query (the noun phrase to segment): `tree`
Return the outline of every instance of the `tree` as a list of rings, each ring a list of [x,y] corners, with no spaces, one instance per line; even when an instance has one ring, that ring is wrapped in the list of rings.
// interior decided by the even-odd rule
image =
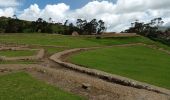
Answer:
[[[5,17],[0,17],[0,33],[5,33],[5,30],[8,24],[7,18]]]
[[[14,14],[13,17],[15,19],[17,19],[17,15]]]
[[[99,20],[98,23],[97,35],[98,34],[100,34],[106,30],[105,24],[103,20]]]
[[[68,22],[68,20],[66,20],[64,24],[64,26],[67,26]]]
[[[53,22],[51,17],[48,19],[50,24],[51,23]]]
[[[137,22],[131,23],[132,26],[128,29],[124,31],[129,33],[134,32],[136,33],[144,36],[149,38],[153,40],[159,41],[166,44],[170,45],[170,31],[167,29],[165,32],[159,29],[161,27],[164,22],[162,19],[163,18],[156,18],[152,19],[149,23]]]
[[[8,23],[5,30],[6,33],[22,33],[23,32],[23,28],[24,24],[23,21],[22,21],[18,19],[16,19],[10,18],[8,21]]]
[[[77,28],[79,29],[79,33],[80,33],[84,35],[91,35],[93,33],[97,33],[98,34],[102,32],[106,29],[105,24],[102,20],[97,21],[97,19],[92,19],[91,21],[87,22],[87,20],[77,19],[76,25],[77,23]]]
[[[39,18],[34,22],[32,24],[34,27],[35,32],[46,33],[52,33],[52,27],[51,23],[47,23],[46,21],[41,18]]]
[[[77,19],[77,22],[76,23],[78,28],[81,29],[82,29],[83,21],[82,19]]]

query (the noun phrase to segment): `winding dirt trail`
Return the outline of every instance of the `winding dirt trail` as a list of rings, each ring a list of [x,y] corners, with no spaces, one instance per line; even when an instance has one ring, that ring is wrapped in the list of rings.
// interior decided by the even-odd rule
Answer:
[[[39,64],[31,64],[27,65],[21,64],[1,64],[0,67],[0,75],[3,74],[20,71],[24,71],[28,73],[34,77],[40,80],[43,80],[48,83],[61,88],[62,89],[69,92],[83,96],[89,99],[90,100],[170,100],[170,94],[169,90],[168,90],[153,86],[133,80],[119,76],[92,69],[84,68],[84,67],[73,64],[66,62],[65,61],[65,57],[69,56],[70,54],[80,52],[80,51],[96,49],[102,47],[94,47],[90,48],[80,48],[62,51],[53,55],[48,59],[46,58],[43,63]],[[141,43],[135,43],[137,44],[133,44],[115,45],[116,46],[126,46],[143,45],[145,45]],[[84,84],[86,84],[88,88],[83,88]],[[114,47],[112,46],[104,46],[107,47]]]
[[[0,65],[0,74],[5,73],[21,71],[24,71],[29,73],[34,77],[40,80],[43,80],[55,86],[59,87],[64,90],[76,94],[83,96],[89,99],[90,100],[170,100],[170,97],[167,95],[154,92],[145,90],[146,89],[139,89],[131,87],[108,82],[104,80],[94,77],[90,75],[84,74],[83,73],[68,69],[56,64],[56,63],[49,61],[45,63],[52,65],[49,67],[41,65],[34,64],[28,65],[19,64],[5,65]],[[87,84],[91,84],[90,85],[89,89],[83,89],[81,85],[85,83]]]

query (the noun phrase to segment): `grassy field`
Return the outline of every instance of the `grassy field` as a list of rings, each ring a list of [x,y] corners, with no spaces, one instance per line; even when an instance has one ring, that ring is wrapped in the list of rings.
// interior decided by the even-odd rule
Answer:
[[[144,47],[126,47],[128,48],[120,47],[115,47],[111,49],[101,49],[94,51],[85,52],[78,55],[73,56],[71,60],[72,62],[80,64],[90,66],[88,67],[99,69],[104,71],[129,77],[137,80],[146,82],[160,86],[162,86],[170,88],[168,84],[169,84],[168,79],[166,78],[170,78],[166,73],[170,72],[165,69],[168,68],[169,60],[169,56],[160,52],[161,51],[154,50]],[[151,45],[156,45],[156,46],[170,50],[170,47],[167,46],[157,42],[155,42],[144,37],[118,37],[112,38],[96,39],[93,37],[76,37],[60,35],[46,34],[39,34],[35,33],[27,34],[17,33],[19,34],[4,34],[0,35],[0,43],[8,43],[21,44],[36,45],[34,44],[40,45],[47,51],[48,55],[49,56],[57,52],[67,49],[84,47],[103,46],[122,44],[137,43],[143,43]],[[0,55],[9,56],[26,56],[31,55],[35,52],[27,52],[23,51],[15,52],[6,52],[0,51]],[[34,62],[0,62],[0,64],[22,63],[25,64],[36,63]],[[65,48],[57,48],[52,46],[65,46]],[[144,77],[151,73],[153,72],[153,74],[146,78]],[[154,80],[154,78],[157,78],[161,80]],[[161,73],[162,74],[158,74],[156,73]],[[106,63],[101,63],[104,62]],[[160,78],[163,77],[165,78]]]
[[[13,57],[27,56],[32,56],[36,54],[38,52],[35,50],[22,50],[14,51],[8,50],[10,51],[0,51],[0,56]]]
[[[110,45],[119,44],[136,43],[140,42],[147,43],[152,43],[152,41],[146,38],[142,37],[132,37],[116,38],[102,39],[98,39],[86,37],[77,37],[67,36],[59,35],[41,34],[10,34],[8,35],[0,35],[0,42],[3,43],[9,43],[26,44],[30,44],[47,45],[64,46],[68,47],[69,48],[86,47],[99,46]]]
[[[101,70],[107,72],[114,74],[117,74],[122,76],[127,77],[140,81],[149,83],[155,85],[163,87],[170,89],[170,63],[170,55],[167,54],[160,51],[145,47],[146,46],[133,46],[129,47],[120,47],[106,48],[88,51],[82,52],[79,54],[73,55],[68,59],[73,63],[75,63],[80,65],[87,66],[90,68]]]
[[[19,73],[14,73],[6,75],[0,76],[0,100],[85,100],[85,99],[80,97],[63,91],[58,88],[52,86],[44,83],[44,82],[39,81],[33,78],[29,75],[23,72],[17,72]]]

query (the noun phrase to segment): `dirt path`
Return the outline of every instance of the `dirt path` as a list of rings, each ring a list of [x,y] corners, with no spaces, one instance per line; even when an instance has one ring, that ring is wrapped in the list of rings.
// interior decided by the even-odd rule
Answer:
[[[64,58],[70,54],[71,53],[79,51],[99,48],[101,47],[93,47],[91,48],[83,48],[68,50],[61,52],[57,53],[50,57],[51,60],[45,59],[43,63],[39,64],[31,64],[27,65],[21,64],[8,64],[0,65],[0,75],[3,74],[19,71],[24,71],[29,73],[34,77],[40,80],[43,80],[48,83],[61,88],[62,89],[69,92],[83,96],[89,99],[90,100],[170,100],[169,90],[165,91],[167,90],[162,89],[158,91],[149,91],[146,89],[141,89],[131,86],[127,86],[124,84],[119,84],[115,81],[111,82],[106,79],[111,76],[113,76],[111,74],[100,72],[102,71],[87,69],[82,68],[84,67],[78,66],[79,69],[77,71],[77,65],[71,64],[71,66],[70,67],[69,63],[62,61],[64,55]],[[121,79],[126,80],[127,78],[120,77],[115,75],[114,77],[111,77],[111,79],[118,79],[117,81]],[[141,42],[136,44],[116,45],[119,46],[126,46],[141,45]],[[125,81],[125,83],[127,82],[128,84],[132,82],[134,86],[136,81]],[[105,77],[99,77],[95,75],[102,75],[103,75],[103,73]],[[91,72],[96,74],[94,75],[92,74],[91,73]],[[107,47],[111,47],[113,46],[109,46]]]
[[[50,84],[54,85],[63,89],[66,91],[81,95],[82,96],[84,96],[90,100],[170,100],[170,97],[169,97],[166,95],[153,92],[142,89],[138,89],[130,87],[112,83],[104,81],[104,80],[96,78],[86,74],[83,74],[79,72],[72,70],[70,70],[50,61],[45,63],[51,65],[51,67],[47,67],[40,65],[33,64],[31,65],[14,65],[16,64],[8,65],[0,65],[0,73],[4,73],[19,71],[25,71],[29,73],[34,77],[38,79],[43,80],[49,83]],[[82,88],[82,84],[89,84],[89,85],[88,89],[86,89]]]
[[[163,94],[170,95],[170,91],[166,89],[154,86],[144,83],[143,83],[130,79],[116,75],[111,74],[100,71],[93,69],[91,69],[80,66],[67,62],[66,63],[64,58],[73,53],[76,53],[82,51],[96,49],[101,47],[93,47],[91,48],[80,48],[68,50],[66,50],[62,52],[57,53],[50,57],[50,59],[63,66],[70,69],[80,72],[82,75],[82,73],[87,74],[91,76],[94,76],[96,78],[111,82],[111,83],[115,83],[121,85],[130,87],[140,89],[145,89],[145,90],[159,93]],[[142,43],[135,43],[137,44],[133,44],[117,45],[113,45],[116,46],[127,46],[142,45],[146,45]],[[114,47],[112,46],[106,46],[109,47]]]

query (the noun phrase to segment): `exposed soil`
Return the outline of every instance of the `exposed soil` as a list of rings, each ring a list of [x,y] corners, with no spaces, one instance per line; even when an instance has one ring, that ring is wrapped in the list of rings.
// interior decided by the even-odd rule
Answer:
[[[117,84],[110,83],[92,76],[84,74],[71,70],[68,69],[54,63],[50,62],[49,62],[45,64],[47,64],[52,63],[49,65],[53,65],[50,67],[33,64],[31,65],[13,65],[15,64],[9,65],[0,65],[0,74],[15,72],[20,71],[25,71],[29,73],[34,77],[38,79],[43,80],[49,83],[50,84],[54,85],[63,89],[66,91],[74,93],[85,97],[89,99],[90,100],[170,100],[170,97],[166,95],[153,92],[142,89],[138,89],[126,86],[124,86]],[[85,84],[83,83],[90,84],[89,89],[86,89],[82,88],[82,84]]]
[[[39,64],[31,64],[27,65],[21,64],[8,64],[0,65],[0,75],[5,74],[7,74],[13,72],[24,71],[29,73],[34,77],[40,80],[41,80],[65,90],[66,91],[83,96],[90,100],[170,100],[170,95],[159,93],[154,92],[143,89],[140,89],[132,87],[126,86],[111,82],[106,81],[95,76],[86,74],[79,71],[73,70],[63,66],[57,63],[46,58],[43,63]],[[87,87],[85,88],[82,86],[86,85]],[[59,57],[60,58],[56,60],[62,59],[64,59]],[[95,47],[93,48],[97,48],[99,47]],[[65,57],[69,55],[65,55]],[[126,46],[128,45],[123,45]]]

